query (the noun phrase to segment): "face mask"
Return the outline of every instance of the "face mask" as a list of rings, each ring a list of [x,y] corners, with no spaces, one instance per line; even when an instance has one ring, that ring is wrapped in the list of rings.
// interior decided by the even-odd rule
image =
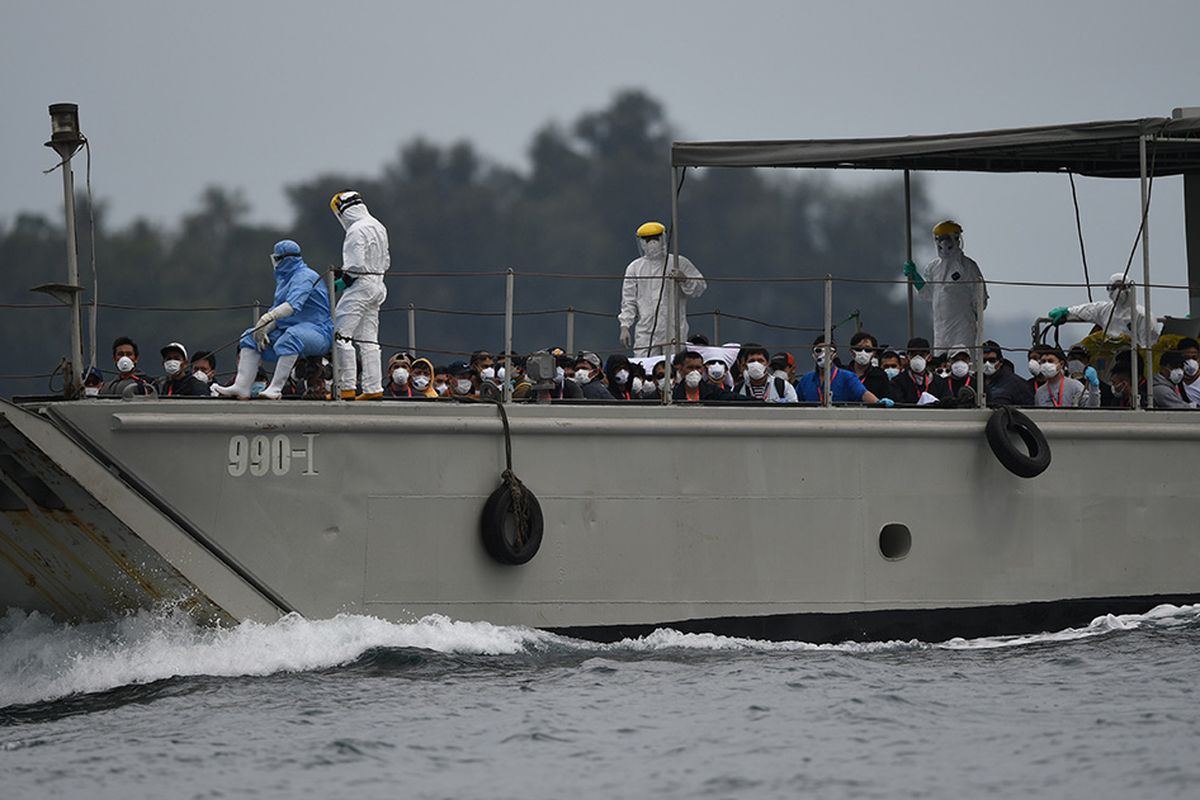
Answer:
[[[1127,292],[1123,287],[1117,286],[1119,287],[1108,288],[1108,295],[1111,301],[1118,303]]]
[[[663,254],[663,245],[660,239],[653,239],[649,240],[644,240],[644,253],[647,258],[661,258]]]
[[[471,379],[457,379],[455,385],[455,393],[462,395],[466,395],[470,393],[473,387]]]
[[[628,381],[629,377],[629,372],[623,369],[617,371],[614,376],[617,383],[623,385]]]
[[[392,380],[394,384],[402,386],[408,382],[409,377],[409,373],[408,369],[401,367],[397,367],[392,372]]]
[[[914,356],[910,358],[909,364],[910,370],[916,374],[920,374],[924,373],[927,364],[925,358],[921,356]]]
[[[419,390],[424,390],[429,386],[430,381],[429,377],[422,375],[416,375],[412,377],[412,383],[414,387]]]
[[[503,381],[506,376],[506,371],[505,367],[501,367],[496,370],[496,377],[499,381]]]
[[[631,388],[631,392],[634,394],[639,394],[642,392],[644,384],[643,380],[639,377],[634,377],[632,381]]]
[[[970,365],[966,362],[960,361],[952,362],[951,369],[951,374],[956,378],[962,379],[967,375],[970,370]]]
[[[956,239],[952,237],[944,236],[936,238],[936,246],[939,257],[946,258],[954,254],[958,248],[958,243]]]
[[[951,370],[945,368],[941,368],[936,371],[937,375],[945,380],[951,376]]]
[[[127,356],[122,356],[117,360],[116,365],[119,372],[125,374],[132,372],[134,368],[134,361]]]
[[[1194,377],[1200,370],[1200,362],[1195,359],[1187,359],[1184,363],[1184,372],[1187,377]]]
[[[1068,373],[1074,375],[1080,375],[1085,371],[1086,367],[1082,361],[1076,360],[1070,360],[1067,365]]]
[[[747,363],[746,371],[748,376],[755,381],[760,380],[766,375],[767,369],[767,365],[757,361]]]
[[[687,373],[685,380],[686,385],[690,388],[697,388],[701,382],[701,375],[698,371],[692,370]]]
[[[998,363],[986,361],[983,364],[983,373],[987,376],[991,376],[995,374],[998,368]]]
[[[1036,359],[1030,359],[1028,362],[1028,369],[1031,375],[1036,377],[1041,374],[1041,362]]]
[[[193,372],[193,377],[194,377],[207,385],[211,380],[211,379],[207,371],[202,369],[198,369]]]
[[[889,367],[884,370],[889,380],[893,379],[899,375],[900,369],[896,367]]]
[[[813,357],[815,362],[818,367],[823,367],[825,362],[825,356],[824,352],[814,351]]]
[[[562,385],[565,379],[565,371],[563,367],[556,367],[555,371],[555,375],[554,379],[557,384]]]
[[[786,370],[777,370],[773,373],[773,377],[782,380],[787,381],[789,377]]]
[[[725,368],[724,364],[717,363],[719,364],[710,364],[707,370],[709,377],[714,381],[721,381],[725,374]]]
[[[84,388],[84,392],[85,396],[90,397],[97,397],[100,391],[100,387],[89,386]]]
[[[164,370],[167,375],[173,376],[179,373],[182,366],[182,362],[178,360],[168,360],[163,362],[163,366]]]
[[[870,363],[872,367],[876,367],[876,369],[879,365],[879,359],[876,357],[872,356]]]
[[[578,384],[585,385],[593,379],[590,371],[584,370],[580,370],[575,373],[575,379]]]
[[[1041,372],[1044,377],[1048,379],[1051,379],[1057,376],[1059,368],[1056,363],[1049,362],[1041,363]]]
[[[853,354],[855,363],[861,366],[867,366],[871,361],[871,353],[868,351],[857,351]]]
[[[666,391],[667,387],[667,380],[665,376],[661,376],[655,381],[657,388],[660,393]]]
[[[434,386],[435,390],[438,395],[445,395],[448,391],[448,384],[444,382],[437,382]]]
[[[1169,379],[1172,384],[1178,384],[1182,381],[1184,372],[1182,368],[1173,368],[1169,374]]]
[[[485,380],[490,380],[494,379],[496,374],[495,369],[491,367],[481,369],[480,374],[481,378]]]

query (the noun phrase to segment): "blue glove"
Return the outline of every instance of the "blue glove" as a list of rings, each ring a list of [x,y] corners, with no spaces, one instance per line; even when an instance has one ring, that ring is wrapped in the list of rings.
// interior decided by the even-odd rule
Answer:
[[[1057,307],[1050,310],[1047,315],[1050,319],[1053,325],[1058,326],[1066,322],[1070,313],[1068,307]]]
[[[1095,368],[1089,365],[1084,372],[1084,376],[1090,385],[1094,387],[1100,385],[1098,374]]]
[[[895,402],[889,398],[881,398],[877,401],[876,405],[881,406],[887,408],[891,408],[895,406]]]
[[[912,281],[914,287],[919,291],[924,287],[925,281],[917,271],[916,265],[910,260],[904,262],[903,270],[903,274]]]

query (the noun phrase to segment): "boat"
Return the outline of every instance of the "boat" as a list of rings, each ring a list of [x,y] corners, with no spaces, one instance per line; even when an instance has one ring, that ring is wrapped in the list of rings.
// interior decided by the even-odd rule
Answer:
[[[1200,602],[1200,545],[1192,518],[1190,462],[1200,435],[1200,416],[1143,409],[987,409],[981,405],[952,409],[631,402],[469,403],[416,400],[368,403],[157,399],[34,399],[0,403],[0,605],[76,623],[140,609],[180,608],[206,623],[270,622],[290,613],[318,619],[349,612],[407,621],[430,615],[534,627],[607,642],[664,628],[774,640],[837,641],[1000,635],[1070,627],[1101,615]],[[1184,173],[1192,296],[1200,295],[1200,112],[1171,117],[894,139],[674,144],[672,198],[686,168],[755,166],[1057,172],[1143,180]],[[1027,476],[1013,470],[1013,458],[1043,462]]]

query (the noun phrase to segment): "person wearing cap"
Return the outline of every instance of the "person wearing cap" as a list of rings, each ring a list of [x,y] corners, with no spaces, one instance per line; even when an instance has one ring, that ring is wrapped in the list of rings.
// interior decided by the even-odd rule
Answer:
[[[688,340],[686,301],[702,296],[707,286],[705,279],[689,259],[680,255],[677,262],[667,251],[666,228],[660,222],[645,222],[636,232],[641,255],[626,267],[622,288],[618,318],[620,343],[626,348],[632,348],[636,358],[664,353],[664,348],[673,338],[670,328],[670,298],[664,289],[664,280],[670,280],[675,292],[675,306],[677,310],[678,330],[674,333],[680,343]]]
[[[976,262],[964,254],[962,248],[963,227],[953,220],[946,220],[935,225],[932,231],[938,255],[919,274],[913,261],[906,261],[903,271],[921,297],[928,297],[932,304],[934,332],[933,337],[933,351],[940,352],[952,345],[962,342],[977,342],[976,323],[987,304],[987,292],[984,284],[982,308],[979,303],[978,290],[984,279]]]
[[[1095,369],[1089,366],[1085,371],[1087,385],[1066,375],[1066,357],[1062,350],[1057,348],[1050,348],[1041,353],[1041,372],[1046,381],[1037,389],[1035,404],[1040,407],[1069,408],[1085,407],[1095,408],[1100,406],[1099,380]]]
[[[447,372],[450,378],[449,389],[449,396],[456,399],[479,398],[479,379],[478,374],[467,361],[458,360],[450,364],[447,368]]]
[[[582,351],[576,356],[574,379],[580,389],[583,398],[589,400],[611,400],[615,397],[609,390],[606,377],[602,369],[602,363],[598,355],[589,351]]]
[[[189,368],[189,359],[185,346],[178,342],[171,342],[162,348],[160,352],[163,362],[164,376],[155,381],[155,387],[159,395],[163,397],[181,396],[188,397],[210,397],[210,387],[202,381],[194,377]]]
[[[1106,287],[1109,300],[1084,303],[1070,306],[1060,306],[1050,310],[1047,314],[1052,324],[1056,326],[1072,321],[1092,322],[1108,338],[1130,337],[1132,333],[1132,321],[1135,306],[1138,320],[1138,347],[1151,347],[1157,340],[1162,326],[1147,319],[1143,306],[1135,304],[1136,284],[1123,273],[1114,273],[1110,277]]]
[[[1016,376],[1014,365],[1005,357],[999,344],[991,339],[983,343],[982,352],[982,368],[985,378],[986,401],[989,406],[1033,406],[1035,397],[1028,382]]]
[[[900,373],[891,380],[892,392],[891,396],[896,402],[908,405],[929,404],[936,401],[946,394],[945,379],[933,374],[931,369],[929,341],[923,337],[913,337],[907,342],[906,351],[908,356],[907,363]]]
[[[801,376],[796,387],[800,399],[805,402],[822,402],[824,397],[824,367],[826,358],[831,360],[830,371],[831,376],[830,387],[833,402],[860,402],[867,404],[891,407],[896,403],[890,398],[880,398],[866,388],[852,371],[842,368],[836,361],[836,344],[826,345],[824,335],[817,336],[813,343],[813,358],[816,364],[815,369]]]
[[[392,355],[388,362],[385,382],[383,391],[384,397],[394,398],[418,396],[410,385],[410,376],[412,365],[411,357],[406,352],[399,352]]]
[[[1087,370],[1090,366],[1090,352],[1081,345],[1077,344],[1067,351],[1067,375],[1082,382],[1087,380]],[[1100,407],[1118,407],[1119,403],[1113,392],[1111,385],[1102,379],[1099,381],[1100,395]]]

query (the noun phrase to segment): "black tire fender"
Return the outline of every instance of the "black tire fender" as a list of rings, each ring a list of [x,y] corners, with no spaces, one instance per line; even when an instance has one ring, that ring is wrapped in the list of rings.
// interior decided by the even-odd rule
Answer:
[[[529,562],[538,552],[543,536],[544,520],[538,499],[528,488],[524,488],[526,507],[526,518],[524,542],[517,544],[516,516],[513,512],[513,499],[511,487],[503,482],[488,498],[484,505],[481,517],[481,530],[484,547],[492,558],[501,564],[518,565]]]
[[[1036,424],[1020,411],[1008,406],[1001,406],[994,411],[985,428],[986,438],[998,461],[1013,474],[1023,478],[1033,478],[1045,471],[1051,463],[1051,451],[1047,440]],[[1022,442],[1028,452],[1023,452],[1013,441],[1014,437]]]

